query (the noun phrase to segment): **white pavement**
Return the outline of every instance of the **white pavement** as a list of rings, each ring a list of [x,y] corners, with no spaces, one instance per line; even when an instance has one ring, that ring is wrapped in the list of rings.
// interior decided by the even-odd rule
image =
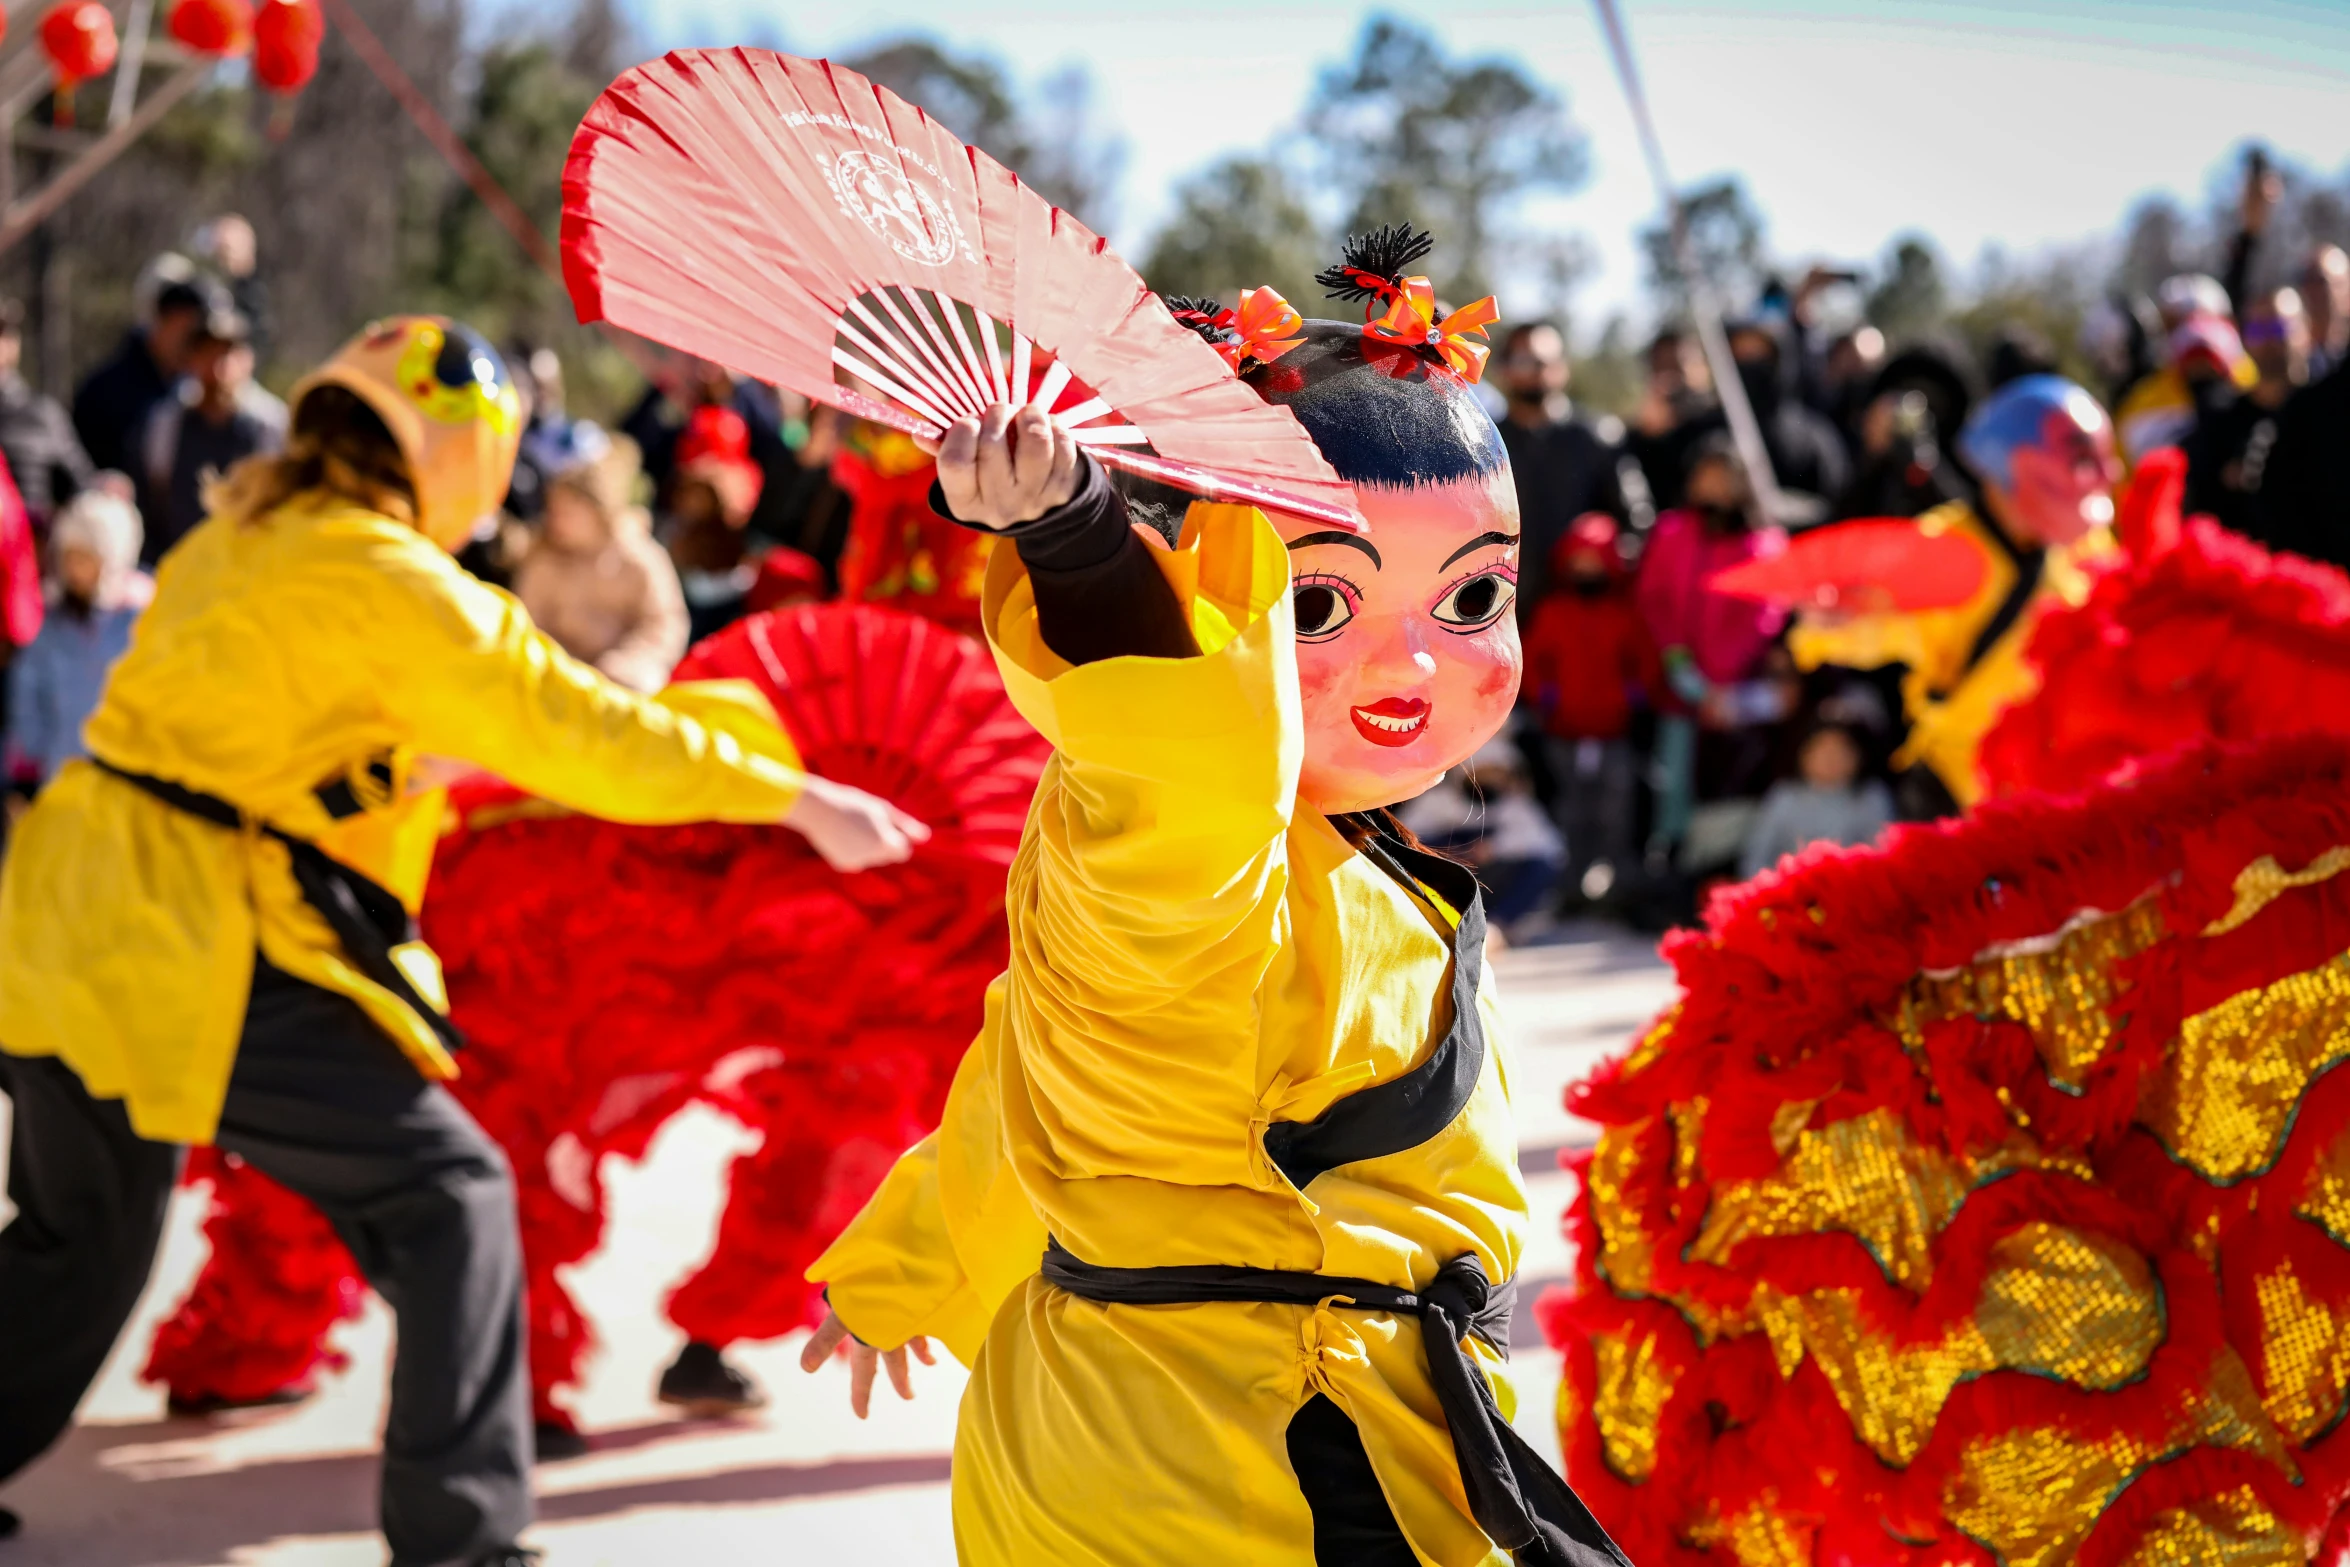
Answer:
[[[920,1375],[912,1404],[881,1394],[869,1423],[847,1414],[845,1370],[836,1365],[813,1379],[795,1369],[799,1337],[733,1352],[770,1390],[773,1407],[745,1421],[680,1421],[651,1398],[654,1381],[679,1344],[658,1313],[661,1296],[707,1252],[717,1217],[720,1171],[750,1135],[712,1112],[693,1112],[667,1126],[641,1165],[607,1166],[613,1216],[608,1245],[574,1272],[571,1283],[605,1338],[578,1404],[592,1452],[538,1469],[541,1521],[530,1537],[552,1567],[657,1567],[761,1561],[939,1566],[953,1562],[946,1483],[956,1405],[965,1378],[950,1362]],[[24,1535],[0,1545],[0,1567],[378,1567],[384,1556],[373,1530],[374,1442],[382,1416],[392,1324],[378,1300],[336,1340],[348,1361],[306,1405],[215,1420],[168,1419],[160,1392],[135,1380],[156,1320],[184,1293],[203,1256],[196,1209],[181,1197],[153,1284],[72,1433],[0,1495],[27,1519]],[[1529,1305],[1572,1267],[1558,1222],[1571,1192],[1556,1156],[1591,1135],[1562,1108],[1563,1088],[1623,1045],[1669,999],[1670,979],[1645,942],[1598,930],[1505,955],[1497,965],[1517,1047],[1519,1129],[1537,1226],[1524,1268],[1515,1357],[1520,1429],[1555,1459],[1556,1356],[1540,1345]]]

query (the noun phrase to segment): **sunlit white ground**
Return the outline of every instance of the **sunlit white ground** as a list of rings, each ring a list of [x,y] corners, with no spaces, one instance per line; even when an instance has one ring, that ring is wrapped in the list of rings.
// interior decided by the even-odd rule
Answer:
[[[651,1397],[655,1378],[679,1345],[658,1311],[661,1296],[706,1253],[717,1218],[720,1170],[750,1135],[714,1113],[692,1112],[667,1126],[642,1165],[611,1164],[612,1238],[571,1281],[604,1338],[578,1406],[594,1446],[586,1457],[538,1468],[541,1520],[530,1537],[553,1567],[666,1567],[760,1561],[937,1565],[953,1561],[946,1482],[961,1372],[950,1364],[923,1374],[914,1403],[881,1396],[868,1423],[847,1414],[845,1369],[805,1377],[795,1368],[798,1338],[735,1351],[771,1392],[771,1408],[740,1422],[680,1422]],[[182,1197],[150,1291],[71,1434],[0,1494],[27,1519],[24,1535],[0,1545],[0,1567],[371,1567],[384,1559],[374,1528],[374,1440],[382,1417],[392,1324],[380,1301],[340,1333],[348,1364],[305,1406],[208,1421],[166,1419],[160,1392],[135,1380],[155,1322],[184,1291],[203,1257],[195,1209]],[[1521,1430],[1555,1459],[1556,1357],[1538,1342],[1529,1302],[1572,1265],[1557,1224],[1570,1192],[1555,1152],[1589,1137],[1561,1108],[1562,1089],[1624,1043],[1666,1000],[1669,981],[1643,942],[1598,933],[1506,955],[1498,965],[1517,1047],[1519,1122],[1537,1229],[1524,1269],[1516,1358]]]

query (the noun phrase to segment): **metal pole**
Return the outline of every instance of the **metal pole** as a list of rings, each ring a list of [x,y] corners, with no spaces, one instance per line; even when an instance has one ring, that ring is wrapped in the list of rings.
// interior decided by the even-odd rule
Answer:
[[[151,92],[128,119],[113,127],[35,191],[0,214],[0,253],[8,252],[147,131],[209,75],[215,62],[201,58],[182,65],[162,86]]]
[[[112,88],[106,124],[110,130],[121,125],[134,111],[152,25],[153,0],[131,0],[124,28],[116,74]]]
[[[1691,315],[1715,383],[1733,441],[1747,469],[1758,508],[1768,520],[1781,521],[1786,510],[1762,433],[1740,379],[1711,280],[1700,267],[1689,237],[1685,211],[1669,175],[1662,148],[1615,0],[1593,0],[1638,131],[1645,160],[1665,210],[1675,263],[1688,293]]]

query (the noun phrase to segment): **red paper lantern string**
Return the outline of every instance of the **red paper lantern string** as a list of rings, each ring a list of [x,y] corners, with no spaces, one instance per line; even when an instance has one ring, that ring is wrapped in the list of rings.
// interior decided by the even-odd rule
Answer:
[[[271,92],[288,96],[300,92],[316,74],[326,23],[316,0],[263,0],[253,20],[253,68],[255,77]]]
[[[120,48],[112,15],[100,0],[70,0],[49,10],[40,26],[40,43],[56,74],[55,119],[62,126],[73,122],[72,93],[79,82],[101,76],[113,68]]]
[[[167,28],[170,38],[195,53],[219,56],[243,54],[253,45],[254,10],[250,0],[177,0],[170,13]]]

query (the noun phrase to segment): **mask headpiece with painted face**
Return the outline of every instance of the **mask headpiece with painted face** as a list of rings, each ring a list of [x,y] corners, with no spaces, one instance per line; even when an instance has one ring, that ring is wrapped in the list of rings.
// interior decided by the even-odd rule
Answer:
[[[2024,544],[2064,545],[2114,520],[2112,491],[2120,475],[2111,421],[2093,396],[2077,384],[2055,375],[2034,375],[2007,383],[1978,405],[1962,428],[1956,445],[1960,455],[1984,486],[1986,499],[1997,520]]]
[[[339,385],[363,400],[383,420],[406,460],[417,502],[416,528],[452,552],[464,545],[484,519],[496,513],[508,489],[524,422],[520,396],[502,358],[481,335],[462,323],[438,316],[398,316],[372,323],[296,387],[290,400],[297,412],[303,397],[318,386]]]
[[[1242,379],[1267,401],[1288,407],[1354,494],[1370,528],[1359,536],[1275,515],[1290,548],[1305,736],[1300,799],[1329,815],[1410,799],[1476,751],[1505,721],[1518,689],[1520,655],[1514,614],[1519,509],[1500,433],[1470,387],[1486,356],[1475,335],[1494,320],[1490,299],[1445,315],[1424,280],[1401,274],[1428,249],[1426,236],[1394,228],[1349,243],[1345,263],[1322,276],[1334,293],[1367,300],[1366,325],[1311,320],[1282,322],[1278,352],[1241,364]]]

